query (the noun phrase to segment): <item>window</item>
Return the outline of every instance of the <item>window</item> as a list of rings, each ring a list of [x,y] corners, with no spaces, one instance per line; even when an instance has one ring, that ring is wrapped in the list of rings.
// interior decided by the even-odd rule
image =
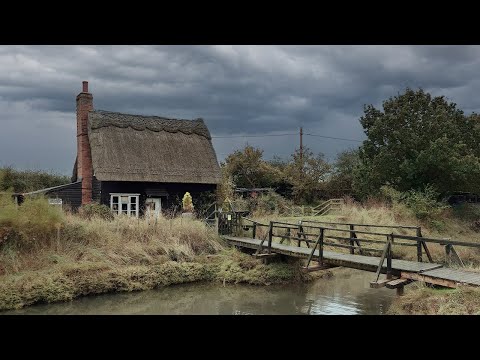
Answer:
[[[122,214],[130,216],[139,217],[139,194],[111,194],[110,206],[113,213],[118,215]]]

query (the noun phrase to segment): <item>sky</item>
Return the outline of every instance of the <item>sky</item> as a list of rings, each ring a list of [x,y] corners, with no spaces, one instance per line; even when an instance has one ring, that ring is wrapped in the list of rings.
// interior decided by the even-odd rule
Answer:
[[[94,109],[186,119],[203,118],[209,129],[219,162],[235,150],[243,148],[247,144],[262,148],[266,159],[276,156],[287,158],[299,145],[299,128],[303,126],[303,144],[316,153],[321,152],[331,161],[341,151],[358,147],[365,136],[359,122],[365,103],[381,108],[383,101],[404,91],[408,87],[415,89],[421,88],[435,96],[443,95],[467,113],[480,111],[480,46],[378,46],[254,45],[117,46],[0,46],[0,166],[13,166],[19,169],[45,170],[70,175],[76,155],[76,129],[75,100],[84,80],[89,81],[89,90],[94,96]],[[331,139],[311,135],[318,135],[358,141]]]

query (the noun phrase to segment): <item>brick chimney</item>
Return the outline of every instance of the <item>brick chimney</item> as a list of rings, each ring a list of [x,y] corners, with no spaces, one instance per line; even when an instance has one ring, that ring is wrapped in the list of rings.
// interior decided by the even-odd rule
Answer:
[[[82,199],[81,204],[87,204],[92,202],[92,182],[93,172],[91,152],[89,143],[88,132],[88,112],[93,110],[93,98],[92,94],[88,92],[88,82],[83,80],[82,87],[82,92],[77,95],[76,100],[77,132],[77,179],[82,181]]]

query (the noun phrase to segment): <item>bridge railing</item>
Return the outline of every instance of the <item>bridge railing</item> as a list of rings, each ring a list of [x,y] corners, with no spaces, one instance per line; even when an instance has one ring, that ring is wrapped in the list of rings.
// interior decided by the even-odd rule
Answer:
[[[288,222],[276,221],[270,221],[268,225],[249,218],[243,217],[246,222],[243,226],[244,230],[252,229],[252,238],[256,238],[258,228],[263,227],[268,228],[259,247],[258,252],[263,251],[265,241],[267,241],[266,251],[271,254],[273,238],[278,238],[281,244],[286,240],[290,242],[294,241],[299,248],[303,243],[308,248],[312,248],[307,267],[316,249],[319,248],[319,256],[322,260],[324,246],[348,249],[351,254],[381,253],[389,264],[393,256],[393,247],[416,247],[417,261],[422,263],[424,253],[427,257],[429,262],[433,262],[427,243],[439,244],[445,247],[446,263],[455,263],[465,266],[454,247],[465,247],[480,248],[480,243],[458,241],[447,238],[427,238],[422,236],[421,226],[359,224],[332,222],[300,221],[296,224]],[[398,230],[402,232],[415,231],[415,236],[402,233],[361,230],[358,227]],[[384,246],[381,248],[374,248],[376,244]],[[329,227],[333,226],[343,226],[344,228]]]

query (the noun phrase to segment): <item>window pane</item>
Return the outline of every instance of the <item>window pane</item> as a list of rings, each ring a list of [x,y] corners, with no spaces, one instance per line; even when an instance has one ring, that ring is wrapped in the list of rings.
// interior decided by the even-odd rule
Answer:
[[[135,196],[131,196],[130,198],[130,202],[131,204],[135,204],[137,201],[137,197]]]
[[[113,204],[112,206],[112,210],[116,212],[118,212],[118,204]]]
[[[122,203],[121,206],[122,212],[125,211],[127,211],[128,207],[128,204],[124,203]]]
[[[112,202],[114,203],[118,203],[118,196],[112,196]]]
[[[136,216],[136,211],[131,211],[130,214],[132,216]]]
[[[128,203],[128,196],[121,196],[121,201],[122,205],[124,203]]]
[[[125,210],[124,212],[123,209],[121,213],[127,215],[128,212]]]
[[[131,204],[130,207],[131,210],[136,210],[136,204]]]

